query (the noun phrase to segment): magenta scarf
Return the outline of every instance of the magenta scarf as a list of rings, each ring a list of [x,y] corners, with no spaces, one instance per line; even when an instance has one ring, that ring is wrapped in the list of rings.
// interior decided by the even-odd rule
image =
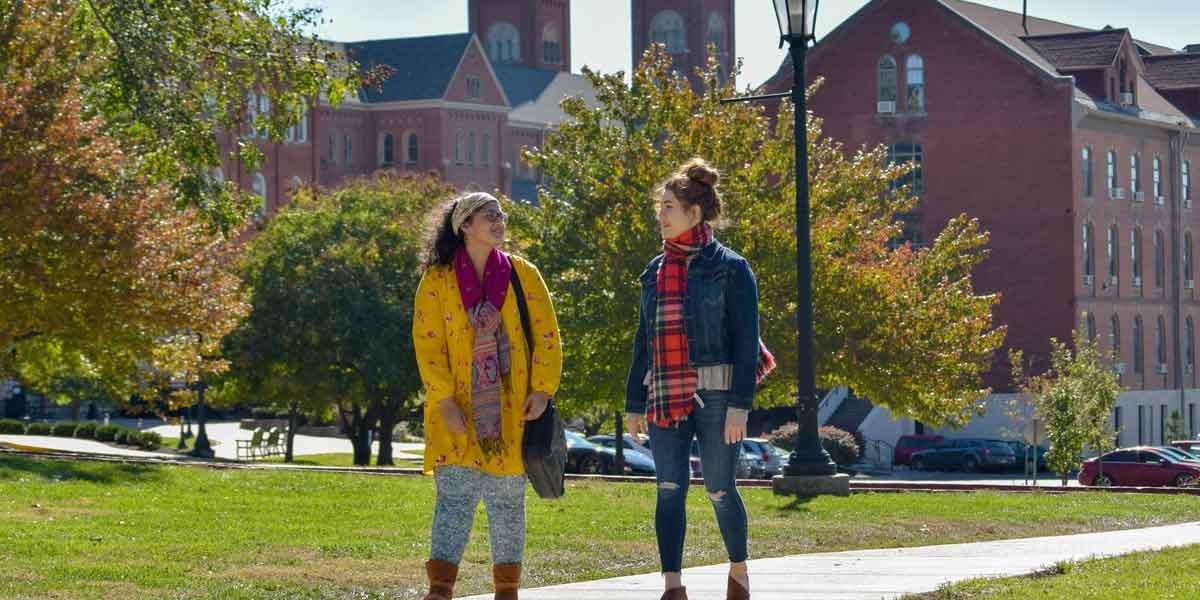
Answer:
[[[500,310],[504,303],[513,267],[507,255],[493,248],[485,264],[483,281],[480,282],[466,248],[461,246],[454,257],[454,268],[462,301],[475,333],[472,355],[472,415],[477,439],[485,456],[492,457],[503,453],[504,447],[501,423],[501,399],[502,377],[511,370],[511,351],[509,341],[501,319]]]

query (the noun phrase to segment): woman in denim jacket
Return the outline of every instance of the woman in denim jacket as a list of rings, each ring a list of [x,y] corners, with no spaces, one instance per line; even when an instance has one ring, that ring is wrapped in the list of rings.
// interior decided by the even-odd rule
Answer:
[[[747,513],[735,484],[735,468],[755,390],[760,350],[756,280],[746,260],[714,239],[711,224],[721,216],[721,202],[716,186],[719,173],[699,158],[690,160],[662,184],[657,214],[665,252],[652,260],[641,277],[640,315],[626,395],[626,426],[635,435],[648,429],[657,475],[656,533],[666,590],[661,600],[687,600],[680,576],[686,525],[685,511],[690,472],[689,457],[692,438],[698,438],[705,485],[730,559],[727,599],[749,599],[747,569]]]

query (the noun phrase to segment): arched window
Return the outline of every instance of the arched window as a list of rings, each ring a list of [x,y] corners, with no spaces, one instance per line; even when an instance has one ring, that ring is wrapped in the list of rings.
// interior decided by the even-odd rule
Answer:
[[[1135,375],[1142,375],[1144,372],[1144,352],[1143,343],[1142,320],[1139,314],[1134,320],[1132,333],[1133,339],[1133,371]]]
[[[542,31],[543,62],[550,64],[559,64],[563,61],[562,54],[562,46],[560,36],[559,29],[556,23],[551,22],[546,24]]]
[[[394,163],[395,144],[393,135],[390,133],[384,133],[381,138],[380,163],[383,166],[390,166]]]
[[[1118,280],[1118,263],[1119,251],[1118,247],[1119,239],[1119,233],[1116,225],[1111,225],[1108,231],[1107,245],[1108,267],[1108,273],[1110,280],[1110,285],[1115,285]]]
[[[1094,246],[1093,233],[1093,227],[1091,223],[1084,223],[1082,234],[1083,266],[1083,271],[1085,278],[1085,284],[1091,285],[1094,274],[1094,263],[1093,250]]]
[[[925,113],[925,84],[923,60],[920,55],[910,55],[906,61],[906,110],[911,113]]]
[[[1160,373],[1165,372],[1167,361],[1166,339],[1165,332],[1165,321],[1163,317],[1159,316],[1156,322],[1156,347],[1157,369]]]
[[[680,54],[686,52],[686,42],[684,20],[680,14],[672,10],[665,10],[656,14],[650,23],[650,42],[664,45],[669,54]]]
[[[1092,170],[1092,152],[1091,147],[1085,146],[1082,150],[1081,162],[1082,174],[1082,189],[1084,197],[1090,197],[1093,195]]]
[[[492,60],[501,63],[521,63],[520,44],[520,34],[517,28],[508,22],[501,22],[492,25],[487,31],[487,46]]]
[[[1112,191],[1118,187],[1118,180],[1116,162],[1117,164],[1117,155],[1115,150],[1110,150],[1107,154],[1107,176],[1108,188],[1110,192],[1110,196],[1113,196]]]
[[[717,57],[724,57],[728,51],[726,22],[722,15],[716,12],[712,12],[708,20],[707,37],[708,43],[714,45]]]
[[[1140,230],[1136,228],[1131,230],[1131,270],[1133,285],[1136,288],[1141,286],[1141,279],[1142,273],[1140,260],[1141,252],[1140,254],[1141,245]]]
[[[1155,288],[1160,289],[1164,287],[1165,269],[1165,245],[1164,236],[1161,231],[1156,230],[1154,236],[1154,246],[1155,256],[1154,260],[1155,276]]]
[[[897,64],[893,57],[886,55],[880,58],[877,68],[878,95],[877,99],[879,103],[891,102],[891,112],[895,112],[895,103],[897,99]],[[890,112],[881,110],[880,112]]]
[[[405,161],[406,165],[413,167],[418,164],[419,154],[419,140],[417,134],[414,132],[408,134],[406,143],[405,156]]]
[[[1141,190],[1140,185],[1139,173],[1140,169],[1140,159],[1137,153],[1130,154],[1130,193],[1135,195]]]
[[[263,174],[260,172],[254,174],[252,181],[252,191],[259,199],[257,210],[260,215],[265,215],[267,204],[267,195],[268,191],[266,179]]]

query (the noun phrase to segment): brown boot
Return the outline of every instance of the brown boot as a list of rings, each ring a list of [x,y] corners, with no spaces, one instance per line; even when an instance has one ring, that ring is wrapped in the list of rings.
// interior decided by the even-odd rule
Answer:
[[[737,580],[730,576],[727,583],[727,600],[749,600],[750,596],[749,591],[744,587]]]
[[[430,590],[423,600],[451,600],[453,596],[453,591],[458,572],[458,566],[450,562],[438,560],[430,560],[425,563],[429,580]]]
[[[659,600],[689,600],[686,591],[686,587],[678,587],[680,588],[675,588],[665,591]]]
[[[522,567],[520,563],[513,563],[515,564],[494,565],[493,571],[495,594],[494,596],[495,600],[518,600],[518,591]]]

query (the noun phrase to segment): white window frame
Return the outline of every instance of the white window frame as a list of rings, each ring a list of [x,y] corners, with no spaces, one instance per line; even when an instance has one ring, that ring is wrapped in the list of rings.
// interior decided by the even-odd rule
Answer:
[[[907,57],[905,69],[906,81],[906,111],[910,113],[921,114],[926,113],[925,82],[925,71],[923,58],[919,55],[914,54]],[[912,106],[914,98],[917,102],[917,107]]]

